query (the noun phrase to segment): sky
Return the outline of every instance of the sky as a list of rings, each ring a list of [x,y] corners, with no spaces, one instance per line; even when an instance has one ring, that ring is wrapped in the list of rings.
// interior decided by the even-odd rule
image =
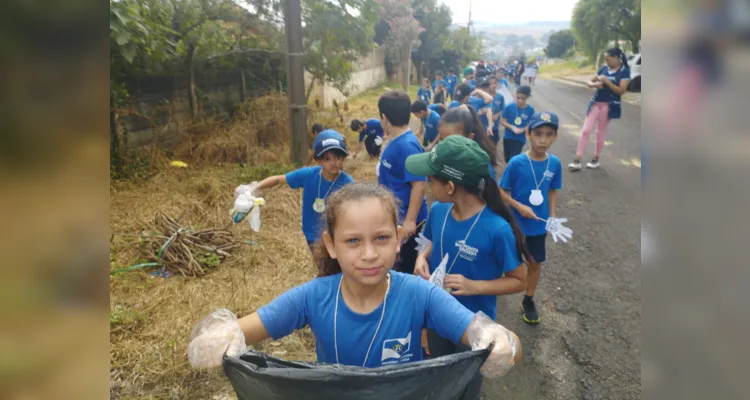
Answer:
[[[468,21],[469,3],[472,2],[472,17],[473,21],[490,22],[501,24],[519,24],[531,21],[567,21],[571,19],[572,11],[578,0],[437,0],[442,2],[453,11],[453,23],[464,24]]]

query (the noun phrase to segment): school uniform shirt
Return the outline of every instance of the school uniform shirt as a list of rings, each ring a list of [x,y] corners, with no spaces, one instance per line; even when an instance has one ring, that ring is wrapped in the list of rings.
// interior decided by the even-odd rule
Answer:
[[[597,71],[597,76],[605,76],[614,84],[618,87],[623,79],[630,80],[630,69],[622,65],[618,70],[610,71],[608,67],[604,66]],[[604,102],[609,103],[612,101],[619,101],[621,97],[615,94],[608,86],[604,85],[603,88],[597,90],[594,97],[594,102]]]
[[[445,79],[441,80],[435,79],[432,84],[432,90],[434,91],[438,90],[437,89],[438,84],[442,83],[444,88],[446,88],[448,87],[448,83]]]
[[[524,128],[529,124],[530,118],[535,112],[534,108],[530,105],[527,104],[526,108],[522,109],[518,109],[518,104],[514,103],[507,106],[503,111],[501,117],[505,118],[508,123],[519,128]],[[505,128],[504,139],[509,139],[521,141],[522,143],[526,143],[526,134],[516,134],[508,128]]]
[[[458,274],[472,280],[492,280],[500,278],[506,273],[514,271],[521,263],[517,253],[515,237],[512,228],[508,222],[488,208],[484,209],[467,239],[467,234],[477,218],[477,214],[463,221],[457,221],[450,213],[452,204],[435,202],[432,207],[423,233],[432,243],[432,252],[430,258],[430,267],[431,273],[435,271],[446,253],[450,256],[446,268],[447,274]],[[494,320],[496,316],[497,295],[478,295],[476,296],[454,296],[457,300],[472,312],[482,311]]]
[[[425,128],[424,132],[424,136],[430,143],[435,140],[438,134],[438,127],[440,119],[440,115],[434,110],[429,110],[429,114],[427,118],[423,119],[422,120]]]
[[[446,80],[448,84],[449,93],[452,95],[456,88],[458,83],[458,77],[455,75],[450,75],[446,77]]]
[[[547,170],[547,160],[541,161],[531,160],[525,152],[512,158],[506,167],[501,178],[500,185],[503,189],[509,191],[513,199],[531,208],[537,217],[548,219],[550,215],[549,202],[549,191],[562,189],[562,165],[558,157],[548,153],[549,161],[549,169]],[[511,207],[511,210],[525,236],[534,236],[546,234],[546,222],[522,217],[515,208]],[[532,190],[536,189],[535,177],[540,184],[539,189],[542,193],[544,200],[540,206],[532,206],[529,200]]]
[[[302,227],[305,237],[308,242],[316,241],[320,238],[321,214],[317,212],[313,209],[313,204],[317,198],[323,198],[326,204],[332,193],[349,183],[354,182],[353,178],[342,170],[336,180],[330,182],[323,177],[321,172],[322,166],[313,166],[299,169],[286,174],[286,180],[290,188],[295,189],[303,188],[302,203]],[[328,196],[324,198],[327,192]]]
[[[428,106],[428,109],[437,112],[440,108],[440,104],[432,104]]]
[[[509,89],[509,83],[506,78],[501,78],[498,82],[506,87],[506,89]]]
[[[399,223],[403,222],[409,207],[412,186],[411,182],[426,182],[427,178],[410,174],[405,168],[405,161],[408,156],[422,153],[423,149],[417,138],[411,130],[409,130],[392,140],[384,149],[379,166],[379,170],[378,183],[392,191],[396,198],[400,200],[399,217]],[[418,224],[425,220],[427,216],[427,206],[425,197],[422,203],[416,222]]]
[[[476,81],[473,79],[469,79],[471,80],[467,80],[466,82],[470,87],[473,92],[476,88]]]
[[[471,96],[468,101],[467,104],[473,108],[476,112],[478,114],[486,108],[492,104],[486,104],[484,98],[481,97]],[[484,126],[485,131],[488,125],[488,119],[486,114],[482,114],[478,116],[480,120]]]
[[[454,100],[449,104],[448,108],[450,109],[455,108],[460,106],[462,104],[459,101],[455,100]]]
[[[422,100],[427,104],[431,104],[432,96],[432,91],[429,89],[425,90],[425,89],[420,87],[417,94],[418,99]]]
[[[364,141],[366,137],[374,135],[378,136],[382,138],[384,134],[384,132],[382,128],[381,123],[379,119],[371,118],[366,121],[365,127],[363,131],[359,135],[359,140],[360,142]]]
[[[319,363],[336,364],[336,344],[340,364],[361,367],[367,358],[365,366],[369,368],[413,362],[422,360],[421,334],[423,328],[435,329],[440,336],[459,344],[474,315],[446,292],[420,277],[391,271],[391,284],[384,303],[368,314],[360,314],[351,310],[338,292],[342,274],[315,279],[288,291],[257,311],[264,327],[273,339],[277,340],[290,334],[295,330],[309,324],[316,341],[316,352]],[[334,319],[337,324],[334,340]],[[372,348],[367,356],[368,348],[372,342]],[[335,311],[338,300],[338,316]],[[382,315],[382,322],[377,330]]]
[[[501,113],[505,107],[505,97],[501,94],[496,94],[491,105],[491,109],[493,117]],[[500,118],[498,118],[493,125],[492,132],[496,134],[499,132]]]

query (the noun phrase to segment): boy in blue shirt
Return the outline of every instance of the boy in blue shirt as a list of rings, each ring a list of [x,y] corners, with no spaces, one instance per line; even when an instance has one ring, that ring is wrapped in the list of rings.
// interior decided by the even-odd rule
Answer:
[[[533,114],[526,131],[531,148],[524,154],[512,158],[506,167],[500,182],[502,199],[509,205],[526,239],[526,246],[534,260],[528,261],[527,291],[522,302],[523,320],[530,324],[540,323],[540,317],[533,299],[540,275],[542,263],[546,262],[546,248],[547,226],[545,221],[555,217],[558,200],[557,192],[562,188],[562,165],[557,157],[547,152],[557,137],[559,122],[557,115],[545,112]]]
[[[469,85],[464,83],[457,88],[455,94],[455,99],[449,104],[448,109],[459,107],[460,105],[465,104],[472,106],[477,113],[488,106],[494,98],[484,91],[477,89],[472,89]]]
[[[516,92],[516,102],[507,106],[504,110],[501,116],[501,124],[505,129],[503,140],[503,145],[505,161],[507,163],[515,156],[521,153],[526,142],[526,131],[525,129],[529,122],[530,118],[535,112],[533,107],[527,104],[527,100],[531,95],[531,87],[523,85],[519,87]]]
[[[365,149],[371,157],[378,157],[380,154],[382,146],[384,133],[379,119],[371,118],[364,121],[354,119],[350,122],[350,127],[353,132],[359,133],[359,142],[357,148],[353,154],[353,159],[357,156],[361,150],[362,144],[364,141]]]
[[[431,104],[432,98],[432,91],[430,87],[430,83],[428,78],[423,78],[422,82],[422,86],[418,89],[417,95],[418,99],[422,100],[427,104]]]
[[[410,274],[413,273],[417,255],[416,246],[416,236],[417,228],[427,217],[427,207],[425,194],[426,186],[426,178],[410,174],[405,168],[405,159],[411,155],[423,153],[423,149],[417,138],[409,127],[411,103],[408,93],[401,91],[390,91],[381,96],[378,102],[378,107],[381,118],[381,123],[390,140],[383,152],[379,166],[378,183],[389,189],[400,202],[399,211],[399,223],[403,228],[404,238],[408,239],[401,247],[399,255],[400,260],[393,267],[398,271]]]
[[[447,90],[448,97],[449,95],[450,97],[451,102],[452,101],[454,97],[454,92],[456,88],[458,85],[458,77],[456,76],[456,72],[454,68],[449,68],[448,73],[446,77],[446,81],[448,85]]]
[[[445,87],[447,86],[447,82],[444,79],[444,77],[442,71],[438,70],[435,74],[435,79],[432,84],[432,87],[433,91],[437,92],[438,85],[441,84]]]
[[[495,94],[491,107],[492,117],[492,135],[489,135],[496,146],[499,142],[499,135],[500,117],[502,112],[505,107],[505,99],[503,95],[498,92],[498,78],[495,76],[490,76],[490,94]]]
[[[332,129],[327,129],[317,135],[313,146],[315,159],[319,165],[311,167],[306,167],[281,175],[272,176],[263,180],[256,186],[256,190],[261,190],[283,184],[287,184],[291,189],[303,188],[302,209],[302,229],[312,254],[316,242],[320,239],[321,216],[325,211],[329,195],[345,185],[354,181],[349,175],[342,171],[343,163],[348,154],[344,139],[339,133]]]
[[[438,139],[438,127],[440,120],[440,114],[437,112],[431,109],[421,100],[417,100],[411,105],[411,110],[414,115],[421,120],[422,124],[419,132],[417,136],[423,136],[422,146],[426,148],[427,151],[431,150]]]

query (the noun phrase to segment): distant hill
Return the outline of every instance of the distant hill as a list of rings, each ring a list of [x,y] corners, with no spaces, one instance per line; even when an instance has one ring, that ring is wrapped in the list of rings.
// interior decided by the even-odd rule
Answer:
[[[536,37],[540,37],[549,32],[555,30],[570,29],[570,21],[533,21],[516,24],[499,24],[490,22],[476,21],[473,26],[477,31],[500,35],[512,34],[521,35],[531,35]]]

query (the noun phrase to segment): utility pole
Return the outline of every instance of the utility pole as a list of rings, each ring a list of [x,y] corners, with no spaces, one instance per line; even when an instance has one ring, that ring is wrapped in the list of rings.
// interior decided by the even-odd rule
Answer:
[[[287,86],[290,122],[290,150],[292,162],[297,166],[305,165],[308,151],[306,119],[306,100],[304,88],[303,43],[301,20],[301,7],[300,0],[284,0],[285,27],[287,46]]]
[[[469,35],[471,34],[472,24],[472,6],[473,0],[469,0],[469,14],[467,28]]]

